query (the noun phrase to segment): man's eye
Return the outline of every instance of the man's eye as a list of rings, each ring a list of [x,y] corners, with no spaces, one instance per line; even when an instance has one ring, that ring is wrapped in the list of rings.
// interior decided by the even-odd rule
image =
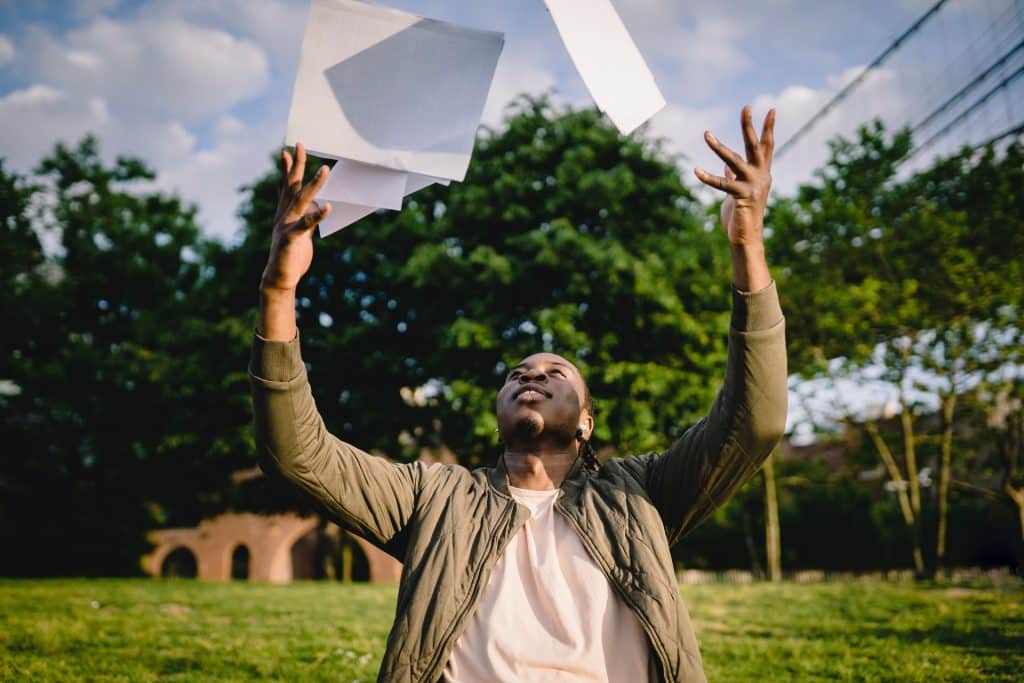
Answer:
[[[565,376],[564,372],[558,369],[551,369],[550,374],[554,375],[556,374],[564,377]]]
[[[520,376],[521,373],[517,372],[512,372],[507,376],[507,380],[505,381],[510,381],[516,379]]]

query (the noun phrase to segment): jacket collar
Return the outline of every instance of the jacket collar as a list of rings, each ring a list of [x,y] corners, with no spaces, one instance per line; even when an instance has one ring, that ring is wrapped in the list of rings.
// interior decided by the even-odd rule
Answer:
[[[508,473],[502,451],[496,458],[495,465],[487,470],[488,480],[492,488],[501,495],[511,498]],[[563,493],[559,498],[563,498],[567,495],[573,495],[579,491],[587,475],[586,471],[583,466],[583,461],[582,457],[577,456],[568,474],[560,487]]]

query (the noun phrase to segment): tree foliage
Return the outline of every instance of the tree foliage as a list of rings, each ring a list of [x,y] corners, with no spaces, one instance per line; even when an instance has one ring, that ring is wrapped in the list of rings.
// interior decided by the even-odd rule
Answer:
[[[596,446],[610,456],[662,448],[705,413],[722,379],[730,302],[729,249],[712,207],[701,204],[681,181],[675,161],[656,141],[622,137],[594,111],[557,111],[544,99],[520,99],[501,130],[482,130],[466,181],[415,193],[401,212],[381,212],[317,243],[313,268],[299,290],[299,328],[316,398],[331,431],[355,444],[404,461],[445,445],[467,466],[488,465],[499,451],[493,402],[508,365],[533,352],[551,349],[578,363],[596,403]],[[12,550],[5,573],[122,574],[136,572],[149,528],[190,524],[219,511],[296,509],[297,500],[263,479],[239,488],[231,474],[255,466],[245,369],[281,173],[275,168],[244,190],[238,242],[227,244],[202,239],[193,207],[152,188],[153,172],[137,159],[104,160],[93,138],[72,147],[58,145],[27,178],[0,168],[0,309],[5,362],[0,380],[0,539]],[[1007,337],[986,333],[1018,329],[1022,281],[1022,148],[958,155],[908,178],[898,171],[911,140],[877,127],[833,144],[831,160],[812,183],[772,205],[768,254],[784,300],[793,369],[812,375],[838,356],[863,365],[885,347],[882,363],[897,375],[915,362],[941,375],[955,358],[961,375],[1004,362]],[[900,513],[885,492],[815,464],[779,463],[784,566],[889,566],[896,562],[891,521]],[[763,500],[749,487],[676,552],[690,566],[759,562],[751,534],[760,528]],[[816,538],[856,512],[856,541],[822,544]],[[967,515],[964,501],[954,501],[954,515]],[[865,556],[871,538],[883,551]]]
[[[831,157],[813,183],[801,187],[795,198],[777,201],[771,213],[773,250],[782,266],[782,294],[788,319],[794,370],[809,377],[837,367],[840,374],[868,366],[899,390],[900,445],[889,444],[876,425],[877,415],[850,416],[863,423],[898,490],[904,520],[911,530],[913,551],[918,572],[926,571],[921,550],[920,436],[916,430],[916,417],[937,407],[921,400],[922,394],[936,396],[942,412],[941,453],[935,468],[939,470],[937,564],[943,564],[957,397],[983,376],[1005,365],[1019,345],[1024,287],[1022,274],[1024,195],[1024,147],[1014,142],[1000,155],[992,149],[966,150],[909,176],[899,171],[913,145],[908,132],[889,135],[878,122],[859,131],[857,140],[838,139],[831,144]]]
[[[102,162],[94,139],[88,138],[72,149],[60,145],[38,166],[38,177],[51,185],[53,201],[34,217],[24,192],[9,209],[8,226],[21,226],[35,219],[60,241],[56,256],[41,264],[35,245],[13,251],[19,275],[35,285],[5,292],[5,305],[19,309],[5,336],[5,349],[14,360],[6,378],[16,390],[3,398],[3,540],[18,551],[12,554],[15,571],[122,574],[136,572],[146,530],[165,521],[193,523],[224,498],[228,471],[249,460],[250,441],[240,340],[247,339],[232,321],[204,320],[192,310],[202,293],[202,243],[193,212],[176,198],[136,188],[155,176],[137,160],[119,159],[110,166]],[[7,188],[18,182],[7,176],[0,184]]]

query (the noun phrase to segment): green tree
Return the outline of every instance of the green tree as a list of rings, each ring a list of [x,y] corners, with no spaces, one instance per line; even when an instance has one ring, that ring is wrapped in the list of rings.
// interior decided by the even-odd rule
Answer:
[[[788,316],[794,370],[806,376],[828,372],[829,362],[841,358],[840,375],[870,365],[899,391],[900,448],[892,448],[875,415],[859,417],[897,489],[902,516],[910,532],[912,558],[918,575],[928,574],[923,551],[922,507],[919,478],[921,441],[915,417],[934,408],[920,401],[921,391],[938,394],[944,425],[940,439],[937,547],[935,566],[941,567],[944,557],[956,400],[978,376],[1000,362],[992,347],[1007,343],[1006,331],[1013,329],[1024,297],[1019,254],[1024,252],[1021,146],[1014,144],[1004,153],[966,151],[905,179],[899,175],[900,165],[913,145],[905,131],[889,136],[879,123],[859,131],[857,139],[833,141],[831,158],[812,184],[802,186],[795,198],[777,201],[769,219],[775,230],[772,247],[782,265],[783,297]]]
[[[117,159],[111,166],[102,162],[95,140],[88,138],[74,148],[59,145],[37,168],[52,189],[45,208],[38,216],[29,215],[26,202],[10,205],[7,226],[31,224],[56,236],[58,247],[52,259],[22,258],[15,280],[37,277],[32,293],[4,288],[4,307],[29,307],[37,319],[23,328],[10,329],[11,379],[21,392],[4,398],[2,532],[6,547],[15,549],[8,570],[17,573],[123,574],[136,572],[148,529],[166,522],[195,523],[201,515],[230,503],[229,471],[251,457],[244,371],[240,370],[250,325],[236,320],[204,319],[196,314],[204,280],[203,250],[192,208],[182,206],[177,198],[146,190],[141,184],[153,180],[153,173],[137,160]]]
[[[1018,573],[1024,573],[1024,378],[1019,371],[1019,349],[1015,371],[993,373],[977,386],[976,391],[965,397],[966,411],[973,420],[964,438],[977,455],[968,474],[970,481],[958,481],[959,486],[968,491],[1001,498],[1012,506],[1018,525],[1015,545]]]

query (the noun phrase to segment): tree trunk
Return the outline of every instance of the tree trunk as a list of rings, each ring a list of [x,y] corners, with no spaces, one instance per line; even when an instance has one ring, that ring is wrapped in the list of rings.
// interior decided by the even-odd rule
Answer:
[[[1016,545],[1017,565],[1017,571],[1018,575],[1024,577],[1024,488],[1018,489],[1013,487],[1008,481],[1004,481],[1003,490],[1017,508],[1020,526],[1020,534]]]
[[[745,504],[742,508],[742,516],[745,544],[750,558],[751,572],[755,579],[762,579],[764,575],[761,565],[760,559],[752,528],[751,515]]]
[[[341,546],[341,581],[345,583],[351,583],[353,579],[353,552],[352,545],[353,541],[345,536],[344,531]]]
[[[903,437],[904,455],[907,471],[907,478],[910,494],[910,502],[915,518],[919,517],[921,508],[920,497],[920,482],[918,478],[918,468],[916,460],[915,437],[913,425],[913,417],[908,406],[904,403],[900,418]]]
[[[917,578],[925,577],[925,568],[921,546],[920,530],[918,523],[918,517],[915,513],[908,491],[910,487],[904,478],[892,452],[884,438],[879,431],[876,423],[872,421],[864,422],[865,428],[873,442],[877,452],[888,472],[891,479],[895,484],[897,496],[904,521],[911,535],[911,548],[915,574]]]
[[[957,397],[956,393],[952,391],[942,401],[943,432],[941,442],[941,460],[938,493],[938,523],[935,570],[937,575],[942,576],[946,569],[946,553],[948,506],[948,501],[951,477],[951,461],[953,434],[953,420]]]
[[[780,582],[782,577],[781,560],[781,533],[779,520],[778,503],[774,466],[775,454],[778,450],[774,450],[766,460],[763,466],[765,489],[765,538],[767,571],[769,580],[773,582]]]

